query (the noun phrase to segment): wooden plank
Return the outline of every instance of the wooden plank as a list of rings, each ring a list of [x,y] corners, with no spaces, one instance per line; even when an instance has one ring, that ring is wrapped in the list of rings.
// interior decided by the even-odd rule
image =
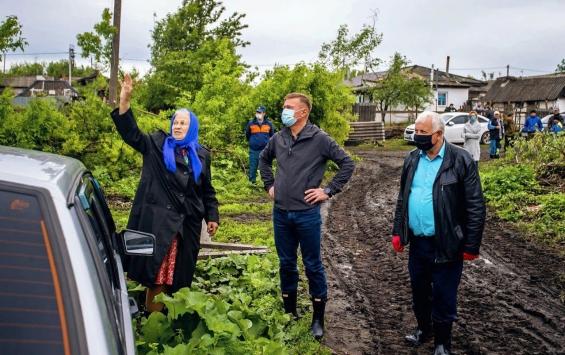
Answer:
[[[210,258],[214,258],[225,257],[231,255],[243,255],[258,254],[260,255],[268,253],[270,251],[267,249],[251,249],[249,250],[235,250],[213,251],[209,251],[205,250],[200,252],[198,256],[198,260],[204,260]]]
[[[268,250],[268,248],[264,246],[251,245],[231,243],[209,242],[201,242],[200,245],[202,249],[207,249],[230,250],[254,250],[259,249],[264,250]]]

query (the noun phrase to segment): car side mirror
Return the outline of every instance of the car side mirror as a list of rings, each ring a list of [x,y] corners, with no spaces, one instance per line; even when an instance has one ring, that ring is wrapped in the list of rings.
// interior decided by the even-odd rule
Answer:
[[[126,230],[119,233],[121,234],[124,248],[124,253],[127,255],[150,256],[154,255],[155,243],[155,235],[138,231],[130,230]]]
[[[448,126],[452,126],[455,124],[453,123],[455,122],[451,121],[447,123]]]

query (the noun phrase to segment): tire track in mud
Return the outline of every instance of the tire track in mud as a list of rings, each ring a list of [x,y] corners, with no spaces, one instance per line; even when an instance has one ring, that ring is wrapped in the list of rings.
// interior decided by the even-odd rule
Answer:
[[[402,337],[413,329],[415,322],[411,308],[411,295],[407,265],[407,251],[397,256],[390,245],[390,233],[404,152],[357,151],[363,158],[346,190],[330,202],[325,211],[322,248],[330,290],[326,327],[327,333],[324,343],[338,354],[428,354],[432,352],[432,344],[416,349],[406,345]],[[453,351],[460,354],[565,354],[565,306],[558,295],[564,290],[563,279],[559,280],[559,273],[565,273],[565,258],[524,240],[513,228],[489,215],[481,249],[481,259],[465,264],[458,300],[459,320],[454,326]]]

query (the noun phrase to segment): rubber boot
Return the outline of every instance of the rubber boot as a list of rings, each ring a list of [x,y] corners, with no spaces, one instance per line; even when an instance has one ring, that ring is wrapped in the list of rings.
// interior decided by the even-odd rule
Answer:
[[[435,348],[434,355],[446,355],[450,354],[451,344],[452,323],[440,323],[434,322],[433,326],[434,330],[434,338]]]
[[[282,294],[283,302],[284,309],[285,313],[292,314],[293,318],[296,320],[298,319],[297,308],[297,292],[295,291],[296,292],[284,293]]]
[[[321,298],[312,298],[313,308],[313,314],[311,328],[311,332],[315,339],[320,340],[324,337],[324,319],[326,300]]]

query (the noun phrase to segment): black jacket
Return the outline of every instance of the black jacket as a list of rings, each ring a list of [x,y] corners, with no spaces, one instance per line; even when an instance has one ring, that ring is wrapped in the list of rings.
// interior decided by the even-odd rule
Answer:
[[[154,255],[150,258],[142,256],[127,256],[126,269],[129,277],[149,287],[153,286],[156,274],[173,238],[178,232],[182,238],[196,238],[199,242],[202,220],[219,222],[218,203],[211,181],[210,163],[211,163],[209,152],[202,147],[198,152],[203,168],[199,181],[195,182],[191,171],[180,156],[176,158],[177,169],[174,174],[168,171],[163,163],[162,147],[167,134],[163,131],[158,131],[149,135],[142,132],[138,127],[131,110],[121,116],[116,108],[111,115],[119,134],[128,145],[144,155],[141,177],[134,199],[128,222],[127,228],[154,234],[156,238],[156,247]],[[193,274],[193,265],[176,265]]]
[[[446,142],[444,158],[437,175],[433,187],[433,204],[435,225],[436,261],[438,263],[460,260],[464,251],[473,254],[479,254],[486,214],[486,209],[477,167],[470,154],[461,148]],[[412,233],[409,229],[408,216],[408,201],[414,175],[420,159],[420,150],[416,149],[410,152],[405,159],[402,173],[394,220],[393,235],[400,235],[403,246],[408,244]]]
[[[354,164],[352,160],[338,144],[326,133],[313,124],[308,122],[295,140],[292,136],[290,129],[285,127],[274,135],[260,155],[259,167],[264,186],[267,191],[274,185],[275,189],[275,207],[285,210],[296,211],[304,210],[314,207],[304,201],[304,192],[308,189],[319,187],[322,182],[328,159],[333,161],[340,167],[338,172],[327,186],[330,190],[332,195],[338,193],[349,180],[354,170]],[[273,177],[272,164],[273,159],[277,159],[277,168],[276,177]]]

